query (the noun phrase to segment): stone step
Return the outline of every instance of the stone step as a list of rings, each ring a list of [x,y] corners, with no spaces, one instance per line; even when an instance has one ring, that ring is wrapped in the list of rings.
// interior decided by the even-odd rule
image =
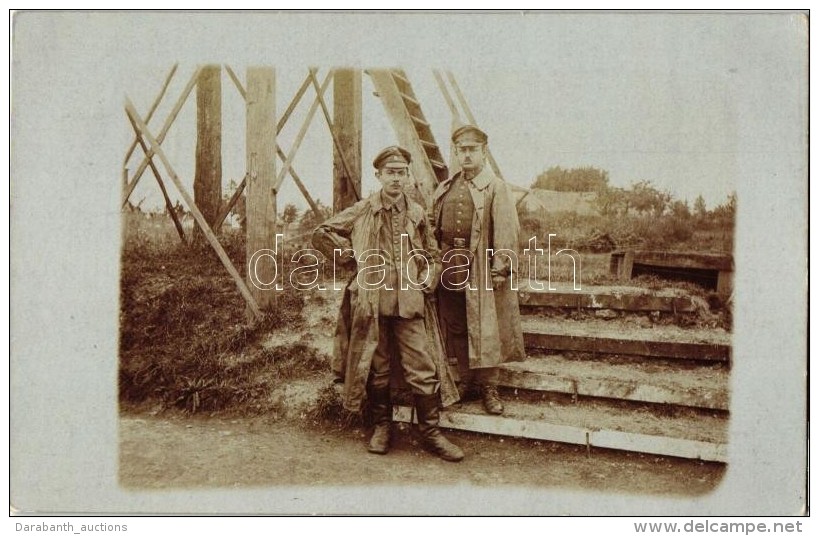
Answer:
[[[662,408],[600,400],[584,400],[573,402],[570,398],[547,394],[540,400],[512,398],[504,400],[505,411],[502,416],[486,415],[479,402],[459,403],[441,411],[440,425],[444,428],[581,445],[586,445],[590,452],[595,448],[606,448],[727,463],[728,415],[723,412],[712,412],[682,408],[672,411]],[[412,422],[416,421],[411,406],[395,406],[392,420],[399,422]]]
[[[731,361],[731,335],[723,330],[692,329],[671,325],[650,325],[645,328],[630,322],[589,319],[580,321],[562,318],[523,316],[521,320],[525,346],[529,348],[602,354],[633,355],[637,356],[727,362]]]
[[[701,309],[708,309],[707,302],[680,289],[665,289],[655,290],[630,286],[594,286],[580,285],[580,290],[576,290],[571,283],[552,283],[551,287],[556,290],[549,290],[549,284],[545,281],[539,281],[544,289],[538,290],[529,281],[521,281],[519,285],[519,302],[523,313],[528,309],[540,307],[557,308],[612,310],[639,312],[652,312],[691,313]]]
[[[524,361],[503,364],[500,368],[500,385],[512,388],[570,394],[575,397],[593,397],[724,410],[729,410],[729,371],[725,365],[717,363],[705,366],[680,362],[650,361],[632,358],[602,358],[579,356],[533,354]]]

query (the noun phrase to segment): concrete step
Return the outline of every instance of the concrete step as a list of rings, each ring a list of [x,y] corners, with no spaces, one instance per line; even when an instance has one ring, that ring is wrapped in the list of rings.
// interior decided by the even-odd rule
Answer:
[[[650,325],[642,327],[632,322],[589,319],[581,321],[552,317],[523,316],[521,320],[524,336],[524,342],[527,348],[606,354],[631,355],[650,357],[726,362],[731,361],[731,335],[723,330],[692,329],[671,325]]]
[[[729,370],[725,365],[717,363],[705,366],[680,362],[626,358],[598,357],[534,354],[522,362],[506,363],[500,367],[500,384],[505,387],[567,394],[577,397],[594,397],[723,410],[729,410]]]
[[[569,396],[545,395],[539,400],[511,397],[504,398],[505,411],[502,416],[486,415],[479,402],[457,403],[441,412],[440,425],[445,428],[507,436],[585,445],[592,454],[592,448],[606,448],[720,462],[727,462],[728,415],[723,412],[700,411],[682,408],[671,411],[665,408],[589,399],[573,402]],[[397,422],[412,422],[416,420],[411,406],[395,406],[393,420]]]

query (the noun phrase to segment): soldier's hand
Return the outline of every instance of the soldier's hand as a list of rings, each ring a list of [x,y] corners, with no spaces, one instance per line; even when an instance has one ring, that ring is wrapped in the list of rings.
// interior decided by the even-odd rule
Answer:
[[[493,289],[497,289],[501,287],[506,283],[507,277],[502,275],[492,275],[492,283]]]
[[[355,269],[357,262],[356,258],[350,250],[343,250],[342,254],[338,257],[340,263],[343,268],[348,269]]]

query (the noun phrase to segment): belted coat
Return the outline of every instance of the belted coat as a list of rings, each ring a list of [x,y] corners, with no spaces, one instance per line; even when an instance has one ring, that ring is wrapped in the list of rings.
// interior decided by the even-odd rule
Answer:
[[[469,368],[481,368],[494,367],[504,362],[524,360],[525,356],[517,291],[511,289],[510,280],[516,266],[505,253],[494,254],[500,250],[506,250],[516,257],[518,250],[519,226],[517,213],[506,183],[494,174],[489,166],[485,167],[467,184],[474,206],[470,237],[470,249],[474,257],[469,272],[469,288],[465,289],[466,313],[468,329]],[[431,218],[434,226],[433,233],[437,242],[441,247],[441,234],[440,229],[443,201],[453,182],[460,173],[440,183],[434,192]],[[507,275],[507,279],[499,288],[493,289],[491,275]]]
[[[356,273],[345,287],[336,327],[332,368],[336,376],[344,381],[343,402],[345,409],[355,412],[361,409],[365,394],[373,356],[379,341],[379,289],[366,284],[361,286],[358,275],[365,270],[364,276],[378,272],[378,257],[361,253],[379,250],[378,242],[382,221],[378,214],[382,206],[379,191],[322,223],[315,231],[312,238],[313,245],[328,259],[334,259],[334,249],[351,249],[359,260],[356,266]],[[426,256],[427,262],[421,262],[421,256],[412,257],[408,266],[401,265],[409,275],[411,281],[427,280],[425,270],[432,270],[429,280],[434,282],[440,267],[438,250],[430,229],[424,209],[406,195],[407,215],[404,232],[407,236],[409,251],[416,250]],[[435,363],[440,383],[441,404],[446,406],[458,401],[457,387],[446,363],[435,304],[417,289],[412,299],[423,299],[424,319],[427,335],[427,351]],[[400,382],[400,367],[392,367],[392,376]]]

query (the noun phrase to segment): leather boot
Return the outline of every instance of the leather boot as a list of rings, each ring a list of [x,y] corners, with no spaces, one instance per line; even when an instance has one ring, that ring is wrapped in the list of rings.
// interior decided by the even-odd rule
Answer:
[[[480,399],[481,395],[478,383],[468,371],[467,373],[460,373],[460,380],[457,385],[460,401],[465,402]]]
[[[371,413],[374,425],[374,430],[368,446],[368,451],[372,453],[381,454],[385,454],[389,451],[391,436],[392,408],[390,394],[390,387],[384,388],[371,388],[369,391],[369,401]]]
[[[486,412],[493,415],[499,415],[503,413],[504,407],[501,401],[498,393],[497,386],[488,384],[482,384],[480,388],[483,405]]]
[[[418,420],[418,428],[424,447],[432,452],[444,460],[455,462],[461,461],[464,457],[463,451],[444,437],[439,428],[439,418],[438,395],[435,394],[431,395],[415,395],[415,403]]]

